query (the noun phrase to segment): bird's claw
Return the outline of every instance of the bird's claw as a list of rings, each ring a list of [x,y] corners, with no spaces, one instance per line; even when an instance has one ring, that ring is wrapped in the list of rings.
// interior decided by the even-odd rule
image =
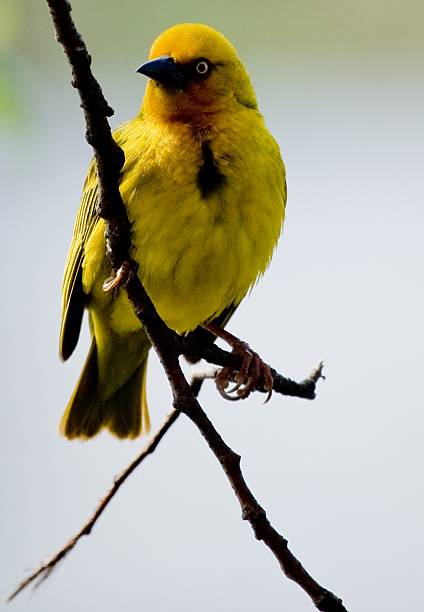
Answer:
[[[129,262],[124,261],[121,266],[118,270],[115,275],[108,278],[104,281],[102,288],[104,292],[109,292],[122,286],[125,286],[129,279],[131,274],[131,267]]]
[[[233,389],[228,392],[225,390],[228,385],[232,375],[234,371],[230,368],[222,368],[217,374],[215,378],[216,386],[218,391],[223,398],[230,401],[236,401],[243,399],[238,395],[230,395],[230,392],[233,392]],[[228,369],[228,374],[223,371],[227,371]]]
[[[247,344],[243,343],[243,345],[233,350],[233,353],[240,355],[243,359],[242,364],[238,372],[229,367],[222,368],[216,375],[215,380],[218,391],[223,398],[231,401],[235,401],[246,398],[256,389],[263,387],[268,393],[264,403],[266,403],[271,399],[273,386],[273,380],[271,371],[269,366],[263,362],[259,355],[250,349]],[[227,391],[228,384],[232,381],[236,383],[232,388]]]
[[[227,393],[230,394],[235,393],[242,385],[242,380],[240,380],[230,389],[229,389]]]

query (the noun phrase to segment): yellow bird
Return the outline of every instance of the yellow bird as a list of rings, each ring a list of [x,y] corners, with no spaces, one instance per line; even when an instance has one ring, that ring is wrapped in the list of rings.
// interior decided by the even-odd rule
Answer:
[[[202,24],[179,24],[165,31],[153,43],[148,60],[137,71],[149,77],[140,114],[115,130],[113,137],[126,154],[120,182],[120,190],[132,227],[133,258],[138,262],[140,278],[163,321],[180,335],[203,326],[230,341],[235,338],[222,329],[238,304],[266,270],[282,229],[286,197],[285,169],[277,144],[266,128],[249,77],[234,48],[224,36],[212,28]],[[60,355],[66,361],[77,345],[84,309],[88,308],[92,342],[84,368],[62,419],[60,429],[67,438],[91,438],[104,427],[120,438],[133,438],[149,429],[149,417],[146,400],[146,367],[150,343],[124,291],[105,292],[102,285],[112,271],[105,255],[104,223],[95,210],[98,191],[95,164],[91,163],[84,186],[64,275]],[[251,353],[244,366],[243,383],[248,391],[238,390],[244,397],[249,391]],[[256,359],[253,369],[259,372],[264,364]],[[228,384],[221,380],[221,391]]]

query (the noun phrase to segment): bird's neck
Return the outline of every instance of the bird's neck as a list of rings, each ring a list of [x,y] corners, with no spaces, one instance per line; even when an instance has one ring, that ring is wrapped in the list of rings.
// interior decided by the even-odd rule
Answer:
[[[169,93],[149,82],[146,88],[146,91],[141,111],[144,117],[168,124],[176,123],[183,124],[190,128],[192,131],[200,136],[204,133],[206,134],[216,126],[219,121],[219,117],[224,113],[232,112],[230,108],[236,102],[231,98],[219,99],[209,99],[205,97],[201,99],[195,99],[190,95],[183,92],[176,94]]]

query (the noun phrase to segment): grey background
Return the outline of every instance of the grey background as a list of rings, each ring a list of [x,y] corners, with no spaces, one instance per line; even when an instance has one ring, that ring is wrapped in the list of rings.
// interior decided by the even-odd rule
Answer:
[[[325,359],[327,380],[320,384],[315,402],[276,397],[264,407],[259,396],[234,405],[219,399],[211,384],[200,399],[226,441],[241,454],[245,477],[277,528],[288,538],[293,551],[320,582],[343,597],[349,610],[418,610],[421,604],[423,495],[422,491],[423,245],[423,95],[422,68],[424,8],[421,2],[358,1],[248,2],[177,2],[147,3],[73,0],[74,16],[93,56],[93,67],[115,112],[114,126],[137,112],[145,82],[133,71],[145,58],[153,37],[178,21],[203,21],[221,29],[236,45],[251,74],[267,124],[280,143],[287,166],[289,197],[284,235],[269,271],[232,320],[230,329],[245,338],[271,363],[291,377],[303,378],[321,357]],[[57,425],[80,370],[88,345],[87,332],[71,361],[63,366],[57,356],[61,276],[84,175],[91,153],[84,141],[82,117],[62,53],[54,38],[44,2],[3,0],[0,10],[1,93],[1,344],[1,550],[0,595],[2,602],[19,581],[74,533],[119,472],[145,442],[119,442],[105,434],[88,443],[70,443],[57,436]],[[155,453],[120,491],[89,539],[85,539],[42,588],[13,602],[9,610],[30,612],[113,610],[226,610],[307,612],[313,606],[299,588],[284,578],[268,549],[256,542],[215,459],[191,424],[182,416]],[[154,430],[170,407],[170,394],[155,356],[150,361],[148,392]]]

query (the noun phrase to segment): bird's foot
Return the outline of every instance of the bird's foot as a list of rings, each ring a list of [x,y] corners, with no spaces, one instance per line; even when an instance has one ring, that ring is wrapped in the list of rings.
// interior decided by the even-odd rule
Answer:
[[[265,389],[268,393],[265,403],[267,403],[271,398],[273,386],[273,379],[270,366],[265,363],[256,352],[253,351],[246,342],[242,341],[228,332],[218,327],[211,323],[205,327],[230,344],[232,348],[232,354],[239,355],[242,359],[242,363],[239,371],[235,370],[231,367],[224,367],[216,374],[215,379],[217,388],[222,397],[228,400],[233,401],[247,398],[251,392],[257,389]],[[227,390],[231,382],[236,382],[235,386]]]
[[[115,274],[104,281],[102,288],[104,292],[108,292],[119,289],[121,286],[125,286],[129,279],[132,272],[130,262],[124,261],[121,266]]]

